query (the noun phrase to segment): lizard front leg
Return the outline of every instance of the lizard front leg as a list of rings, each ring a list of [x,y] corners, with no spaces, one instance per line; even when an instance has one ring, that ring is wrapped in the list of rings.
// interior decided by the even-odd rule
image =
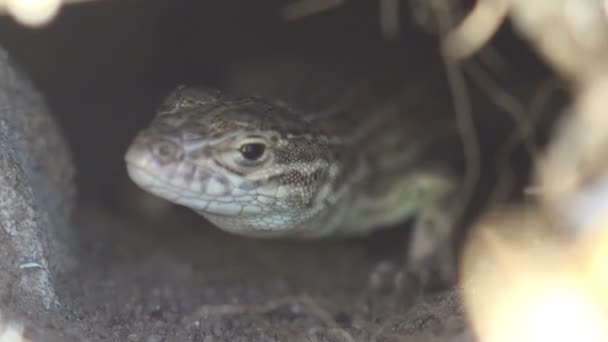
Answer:
[[[456,201],[450,196],[429,206],[421,211],[414,223],[412,234],[408,241],[409,245],[407,249],[406,262],[406,272],[418,279],[424,287],[436,282],[441,286],[452,285],[456,278],[456,260],[454,232],[458,226],[460,203]]]

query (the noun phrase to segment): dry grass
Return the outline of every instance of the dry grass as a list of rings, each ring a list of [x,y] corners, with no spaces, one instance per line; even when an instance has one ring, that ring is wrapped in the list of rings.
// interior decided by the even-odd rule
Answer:
[[[574,100],[554,134],[550,146],[536,158],[535,177],[529,204],[517,209],[507,211],[498,209],[475,227],[463,265],[464,275],[462,284],[472,323],[482,341],[563,341],[571,340],[600,341],[608,339],[606,330],[608,302],[600,289],[605,289],[608,281],[605,270],[607,209],[608,205],[606,149],[608,145],[608,77],[606,65],[608,53],[608,2],[592,0],[510,0],[481,0],[461,24],[447,35],[443,44],[450,58],[459,59],[467,57],[481,49],[506,19],[510,19],[519,33],[567,83]],[[525,322],[513,318],[526,316]],[[481,260],[487,261],[483,267],[479,265]]]

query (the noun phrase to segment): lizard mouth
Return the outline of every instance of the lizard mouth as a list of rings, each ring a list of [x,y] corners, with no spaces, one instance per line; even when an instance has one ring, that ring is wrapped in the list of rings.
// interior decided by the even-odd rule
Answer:
[[[246,193],[235,193],[234,188],[227,178],[216,175],[203,167],[190,163],[185,160],[175,163],[164,164],[157,161],[153,153],[145,146],[135,144],[126,152],[125,159],[127,172],[132,181],[143,190],[173,203],[187,207],[204,215],[211,215],[224,218],[235,217],[245,217],[259,215],[262,211],[261,207],[255,205],[254,197]]]
[[[202,192],[193,192],[191,189],[171,184],[162,178],[155,175],[148,170],[136,164],[127,162],[127,172],[134,183],[144,190],[157,196],[179,205],[187,207],[203,215],[211,215],[224,218],[233,217],[242,217],[259,215],[261,211],[250,205],[248,197],[218,196],[212,196]],[[207,181],[207,187],[213,186],[212,181]]]
[[[201,197],[206,195],[200,185],[205,182],[211,176],[202,172],[201,168],[185,160],[183,151],[178,144],[167,141],[151,141],[138,136],[129,148],[125,156],[125,160],[129,177],[142,189],[158,196],[174,202],[180,197],[187,196],[192,197],[196,196]]]

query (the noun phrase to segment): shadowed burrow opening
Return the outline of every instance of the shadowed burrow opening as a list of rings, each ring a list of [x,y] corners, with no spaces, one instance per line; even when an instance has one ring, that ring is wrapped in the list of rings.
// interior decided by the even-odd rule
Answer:
[[[410,221],[367,238],[314,241],[260,241],[223,233],[192,212],[154,198],[137,189],[126,175],[124,153],[138,131],[150,123],[163,99],[180,84],[220,85],[226,66],[254,59],[272,59],[290,50],[332,60],[338,54],[345,62],[361,54],[393,71],[396,79],[407,80],[414,73],[422,80],[420,69],[432,74],[443,70],[436,37],[414,24],[409,6],[401,6],[401,32],[398,40],[390,40],[383,34],[378,3],[371,1],[349,1],[338,7],[297,20],[287,21],[280,15],[287,4],[282,1],[109,0],[66,6],[55,21],[40,29],[27,29],[4,17],[0,22],[0,42],[34,81],[47,100],[70,145],[77,170],[78,201],[73,230],[77,243],[73,248],[80,265],[58,282],[58,291],[68,310],[101,339],[142,338],[151,334],[174,340],[192,340],[213,334],[227,338],[261,338],[266,333],[292,337],[316,327],[340,327],[363,340],[403,317],[417,293],[399,297],[376,298],[369,287],[379,264],[388,261],[399,264],[404,255]],[[492,84],[513,94],[524,102],[531,98],[535,86],[549,74],[545,67],[507,27],[497,35],[493,52],[505,58],[498,67],[479,56],[462,70],[493,77]],[[479,80],[469,80],[471,100],[485,103],[488,113],[474,113],[485,163],[490,164],[480,182],[481,188],[468,215],[471,220],[482,209],[498,177],[492,160],[496,155],[496,147],[513,131],[514,122],[507,111],[493,104],[491,87],[484,87]],[[530,161],[524,148],[515,149],[510,163],[514,176],[511,191],[525,184]],[[541,133],[547,133],[552,117],[541,113]],[[454,99],[431,96],[430,101],[451,103]],[[205,324],[201,324],[201,311],[212,312]],[[362,62],[355,72],[366,72],[372,67]],[[420,141],[431,133],[420,132]],[[218,305],[230,306],[222,312]],[[540,143],[546,134],[539,134]]]

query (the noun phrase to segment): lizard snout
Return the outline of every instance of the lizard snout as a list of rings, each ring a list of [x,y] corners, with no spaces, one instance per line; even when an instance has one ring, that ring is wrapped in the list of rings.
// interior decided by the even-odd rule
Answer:
[[[145,169],[152,169],[172,164],[177,163],[183,160],[185,153],[182,147],[177,143],[167,140],[151,141],[147,139],[136,139],[129,148],[125,156],[126,163]]]

